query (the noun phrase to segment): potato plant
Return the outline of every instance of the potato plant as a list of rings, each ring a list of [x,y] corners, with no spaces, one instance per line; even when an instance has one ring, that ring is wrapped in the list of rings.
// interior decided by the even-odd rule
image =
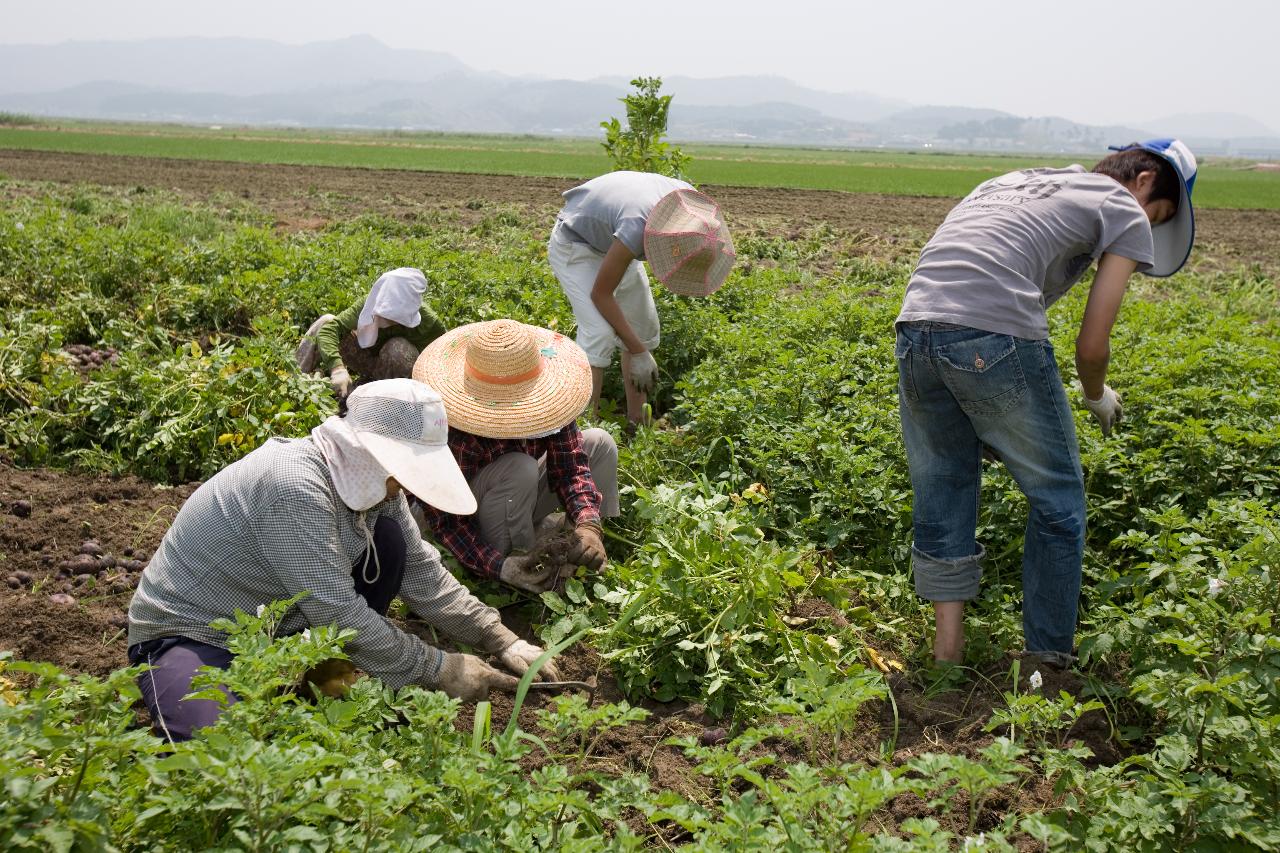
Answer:
[[[316,660],[340,654],[344,636],[316,629],[309,640],[270,637],[270,614],[227,625],[245,655],[223,678],[245,697],[205,737],[174,747],[133,726],[133,670],[96,680],[37,663],[0,660],[0,844],[7,849],[637,849],[1019,849],[1278,850],[1280,655],[1275,620],[1280,559],[1280,347],[1273,280],[1255,269],[1179,275],[1169,286],[1136,283],[1116,325],[1111,382],[1125,397],[1125,422],[1105,441],[1084,411],[1076,411],[1090,516],[1078,641],[1086,689],[1078,696],[1012,694],[987,722],[999,733],[964,753],[895,755],[891,736],[861,761],[847,761],[847,743],[927,667],[929,616],[909,578],[910,492],[898,428],[891,326],[910,266],[869,258],[849,236],[815,227],[793,239],[745,232],[740,265],[724,289],[706,301],[656,294],[663,323],[658,425],[626,442],[621,455],[625,515],[608,526],[611,566],[546,597],[545,642],[583,631],[631,705],[562,703],[540,716],[540,733],[490,729],[487,705],[467,719],[440,693],[360,681],[346,698],[316,700],[277,689]],[[0,451],[19,464],[134,472],[163,483],[205,477],[273,435],[302,436],[334,409],[324,383],[291,369],[291,348],[314,315],[348,304],[384,269],[412,263],[427,271],[430,304],[449,325],[507,315],[571,332],[573,317],[541,255],[550,221],[496,206],[465,227],[443,212],[398,219],[366,215],[311,233],[277,233],[264,213],[236,201],[195,204],[156,193],[0,184],[8,202],[0,212]],[[990,555],[981,596],[970,608],[968,667],[937,690],[959,703],[1021,643],[1019,571],[1025,504],[1001,465],[988,464],[979,534]],[[602,739],[641,723],[634,705],[693,702],[714,719],[715,738],[674,738],[700,783],[681,793],[592,757]],[[1050,313],[1062,374],[1070,380],[1072,340],[1088,292],[1081,286]],[[1113,730],[1109,765],[1074,737],[1081,714],[1105,712]],[[840,618],[799,616],[816,601]],[[908,670],[900,678],[881,672],[886,658]],[[1041,778],[1054,792],[1027,800]]]

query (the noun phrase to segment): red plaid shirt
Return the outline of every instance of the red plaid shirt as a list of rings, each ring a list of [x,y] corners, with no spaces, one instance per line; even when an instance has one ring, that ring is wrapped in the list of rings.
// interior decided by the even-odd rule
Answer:
[[[590,521],[600,522],[601,496],[592,478],[581,432],[574,422],[554,434],[541,438],[519,439],[496,439],[483,437],[449,428],[448,444],[465,478],[470,482],[488,465],[507,453],[525,453],[537,460],[545,454],[547,482],[558,495],[572,524]],[[428,526],[438,542],[450,551],[467,570],[478,576],[495,579],[499,577],[504,555],[482,539],[475,517],[445,513],[419,501]]]

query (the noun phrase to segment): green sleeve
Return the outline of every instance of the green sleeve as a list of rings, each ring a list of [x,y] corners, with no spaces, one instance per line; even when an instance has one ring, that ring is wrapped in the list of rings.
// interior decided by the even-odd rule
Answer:
[[[403,329],[403,337],[421,351],[434,340],[444,334],[445,330],[440,320],[432,310],[424,305],[420,312],[420,323],[412,329]]]
[[[316,335],[317,344],[320,354],[318,368],[326,377],[336,366],[344,366],[339,353],[339,343],[356,329],[365,298],[362,296],[346,309],[337,315],[335,320],[325,324]]]

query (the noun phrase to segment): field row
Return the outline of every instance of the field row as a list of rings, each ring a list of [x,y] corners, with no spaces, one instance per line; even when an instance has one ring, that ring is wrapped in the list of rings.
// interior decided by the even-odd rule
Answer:
[[[609,161],[596,143],[584,140],[470,136],[438,136],[407,134],[352,134],[250,130],[218,131],[164,127],[77,125],[67,128],[0,128],[0,148],[240,162],[585,178],[610,170]],[[1067,158],[1038,155],[1016,157],[722,146],[689,144],[685,148],[694,158],[689,171],[696,183],[757,187],[778,187],[921,196],[961,197],[982,181],[1011,169],[1034,165],[1061,165],[1090,157]],[[1197,186],[1196,203],[1203,207],[1280,209],[1280,172],[1263,172],[1225,163],[1204,165]]]

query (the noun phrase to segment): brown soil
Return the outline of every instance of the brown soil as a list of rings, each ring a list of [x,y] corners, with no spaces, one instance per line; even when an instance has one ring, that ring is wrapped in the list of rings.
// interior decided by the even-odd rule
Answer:
[[[560,573],[571,566],[570,556],[573,546],[572,538],[569,531],[562,530],[540,540],[529,554],[530,559],[526,570],[533,572],[542,568],[550,568]]]
[[[0,174],[13,179],[163,188],[198,197],[228,195],[249,200],[271,212],[283,230],[317,230],[334,221],[371,212],[400,218],[443,212],[466,224],[484,218],[494,205],[512,205],[543,217],[550,224],[560,201],[559,194],[577,182],[569,179],[306,166],[249,164],[0,149]],[[860,252],[880,258],[911,259],[954,204],[955,199],[709,185],[706,189],[724,206],[736,231],[796,238],[809,229],[825,226]],[[1193,255],[1193,268],[1227,269],[1256,264],[1271,272],[1280,269],[1280,210],[1205,210],[1197,211],[1197,250]]]
[[[126,665],[124,619],[138,571],[115,568],[84,576],[80,582],[58,579],[59,563],[78,554],[85,539],[96,539],[104,553],[120,560],[149,557],[195,484],[165,489],[134,477],[111,478],[44,470],[20,470],[0,462],[0,574],[28,573],[32,582],[15,589],[0,587],[0,647],[13,651],[18,658],[51,662],[72,671],[100,675]],[[12,513],[15,502],[28,502],[31,512],[22,516]],[[59,593],[71,594],[75,603],[59,604],[49,596]]]

